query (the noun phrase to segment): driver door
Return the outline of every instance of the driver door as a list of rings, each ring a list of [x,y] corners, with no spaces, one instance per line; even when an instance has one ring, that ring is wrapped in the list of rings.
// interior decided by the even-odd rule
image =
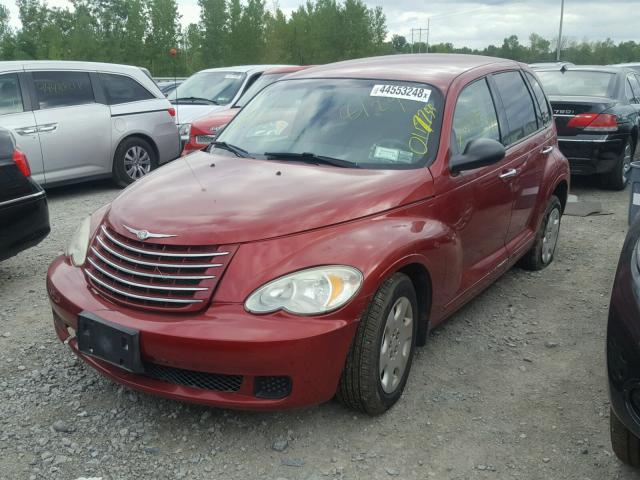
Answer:
[[[447,296],[450,300],[444,306],[444,310],[453,310],[503,271],[500,267],[506,264],[508,257],[504,241],[509,227],[513,201],[512,188],[513,158],[507,157],[495,164],[455,174],[447,170],[446,174],[439,176],[435,186],[444,199],[440,204],[445,209],[443,217],[452,230],[459,253],[460,264],[448,268],[448,289]],[[449,158],[462,153],[470,141],[480,138],[487,138],[501,141],[498,112],[486,78],[468,84],[461,92],[456,103],[451,132]]]

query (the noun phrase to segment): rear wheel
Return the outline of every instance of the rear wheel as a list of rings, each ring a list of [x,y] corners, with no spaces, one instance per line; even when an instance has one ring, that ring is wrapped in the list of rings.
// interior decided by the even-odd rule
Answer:
[[[116,184],[121,187],[125,187],[144,176],[157,167],[157,160],[155,152],[149,143],[141,138],[133,137],[124,140],[118,147],[114,156],[113,173],[113,178]]]
[[[628,139],[623,146],[623,150],[614,167],[611,171],[601,175],[601,185],[605,188],[613,190],[621,190],[625,189],[629,180],[632,158],[633,160],[633,145]]]
[[[612,409],[610,411],[610,437],[613,450],[617,457],[623,462],[634,467],[640,467],[640,441],[618,418]]]
[[[401,273],[396,273],[381,285],[361,318],[339,385],[337,395],[338,400],[350,408],[374,415],[383,413],[398,401],[401,396],[409,374],[417,333],[418,309],[415,290],[409,277]]]
[[[559,236],[562,208],[560,201],[555,195],[552,195],[549,200],[545,214],[535,240],[534,244],[527,254],[521,259],[520,264],[521,267],[528,270],[541,270],[550,264],[553,260]]]

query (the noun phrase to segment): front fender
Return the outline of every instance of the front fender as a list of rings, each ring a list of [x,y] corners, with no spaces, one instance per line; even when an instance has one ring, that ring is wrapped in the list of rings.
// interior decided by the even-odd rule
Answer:
[[[430,200],[382,214],[300,234],[241,245],[228,268],[213,298],[216,303],[242,303],[257,288],[269,281],[291,272],[319,265],[338,264],[349,265],[360,269],[364,276],[363,286],[354,300],[338,311],[326,315],[356,320],[365,308],[369,300],[383,281],[397,271],[410,264],[421,264],[427,271],[432,283],[433,308],[438,308],[447,290],[447,265],[455,265],[456,246],[455,237],[447,227],[437,220],[428,218],[427,214],[430,209]]]

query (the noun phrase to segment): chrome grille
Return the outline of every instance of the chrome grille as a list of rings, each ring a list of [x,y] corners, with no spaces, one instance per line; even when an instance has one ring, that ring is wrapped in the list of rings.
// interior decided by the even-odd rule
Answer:
[[[124,236],[103,223],[99,229],[90,247],[84,269],[90,285],[104,297],[112,301],[130,306],[156,310],[195,311],[205,306],[233,253],[233,249],[220,250],[214,246],[184,246],[168,244],[166,240],[154,242],[149,240],[144,242]]]

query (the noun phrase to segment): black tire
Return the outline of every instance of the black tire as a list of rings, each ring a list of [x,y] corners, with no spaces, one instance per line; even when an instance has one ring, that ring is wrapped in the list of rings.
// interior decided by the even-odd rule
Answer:
[[[519,265],[526,270],[537,271],[546,268],[553,260],[557,243],[562,213],[562,207],[559,199],[553,194],[549,199],[545,213],[533,245],[520,261]],[[550,221],[556,221],[556,216],[553,211],[557,212],[557,225],[558,233],[549,256],[545,255],[548,239],[545,238],[547,234],[547,227]]]
[[[344,406],[372,415],[378,415],[383,413],[396,403],[401,396],[409,374],[416,342],[419,318],[417,300],[414,287],[409,277],[401,273],[396,273],[380,286],[361,318],[355,337],[348,354],[344,370],[340,380],[336,397]],[[380,352],[388,316],[393,306],[403,298],[408,299],[412,310],[412,338],[407,362],[399,382],[393,391],[388,393],[383,390],[380,372]]]
[[[144,139],[137,137],[129,137],[122,141],[116,150],[114,158],[112,174],[114,182],[119,186],[123,188],[127,186],[156,168],[158,164],[156,153],[150,144]],[[140,151],[135,149],[142,149],[147,156],[145,157],[141,156],[140,168],[133,170],[139,175],[136,179],[128,173],[125,164],[126,160],[125,158],[130,151]],[[148,170],[147,167],[147,159],[148,158]],[[144,169],[145,173],[141,173]]]
[[[630,164],[633,159],[634,146],[630,140],[626,140],[623,146],[622,152],[617,160],[613,169],[609,172],[605,173],[600,176],[600,182],[602,187],[611,190],[624,190],[628,183],[630,175]]]
[[[640,441],[618,418],[612,409],[610,411],[610,435],[612,448],[617,457],[623,462],[634,467],[640,467]]]

